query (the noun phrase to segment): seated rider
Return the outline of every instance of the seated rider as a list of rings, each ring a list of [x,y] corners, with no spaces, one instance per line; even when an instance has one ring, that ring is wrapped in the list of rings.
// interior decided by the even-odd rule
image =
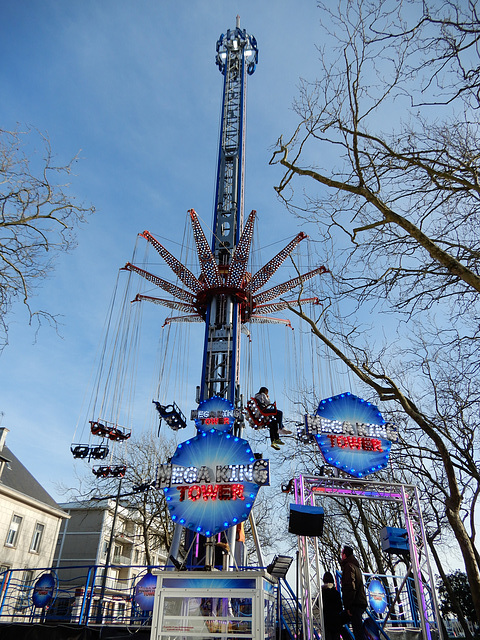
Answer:
[[[291,431],[283,428],[283,413],[274,406],[271,402],[268,395],[268,389],[265,387],[261,387],[255,397],[257,403],[263,414],[271,414],[273,419],[269,420],[269,423],[271,446],[278,451],[281,448],[279,447],[285,443],[279,438],[279,434],[284,435],[291,434]]]

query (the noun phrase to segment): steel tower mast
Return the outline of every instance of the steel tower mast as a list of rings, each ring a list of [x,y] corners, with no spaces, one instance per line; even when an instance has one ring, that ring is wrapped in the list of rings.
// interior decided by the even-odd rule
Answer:
[[[178,284],[173,284],[134,264],[127,263],[123,269],[136,273],[169,294],[173,300],[137,294],[135,301],[147,301],[180,311],[186,315],[167,318],[165,325],[174,322],[206,322],[201,379],[197,394],[198,404],[215,396],[226,399],[238,409],[241,405],[239,387],[240,325],[247,323],[277,323],[290,324],[288,320],[269,317],[270,314],[309,302],[318,303],[316,298],[273,301],[303,284],[309,279],[328,271],[323,265],[269,289],[262,289],[295,248],[307,235],[303,232],[298,233],[288,244],[254,274],[246,271],[252,241],[256,212],[252,211],[243,224],[244,193],[246,86],[248,76],[254,73],[258,59],[256,39],[240,28],[240,20],[237,15],[236,28],[221,35],[216,46],[216,64],[224,77],[224,81],[212,240],[209,246],[195,211],[189,210],[201,274],[197,277],[147,230],[139,235],[153,246],[179,280]]]
[[[221,35],[216,46],[216,63],[224,77],[224,82],[213,230],[212,251],[222,279],[226,279],[243,225],[246,110],[246,90],[247,76],[253,74],[258,60],[258,52],[255,38],[240,28],[240,19],[237,15],[236,28]],[[215,395],[229,399],[235,406],[238,402],[240,331],[240,302],[234,291],[220,287],[211,297],[207,310],[202,375],[199,400],[203,401]]]
[[[240,28],[240,20],[237,15],[236,28],[221,35],[216,45],[216,63],[224,79],[212,243],[208,243],[195,211],[189,210],[200,270],[198,277],[171,253],[148,230],[140,234],[154,248],[176,276],[176,284],[161,278],[137,265],[128,262],[123,269],[137,274],[170,295],[169,299],[138,294],[133,302],[146,301],[168,307],[185,314],[166,318],[165,325],[175,322],[206,322],[201,380],[197,393],[198,406],[214,397],[225,399],[237,409],[243,409],[239,391],[240,333],[242,323],[277,323],[290,325],[289,320],[270,317],[270,314],[308,303],[318,304],[317,298],[274,301],[296,288],[302,287],[307,280],[328,271],[324,265],[267,289],[263,288],[299,243],[308,236],[302,231],[255,273],[246,272],[253,235],[256,212],[252,210],[244,224],[244,193],[246,86],[247,76],[253,74],[258,60],[256,39]],[[166,406],[154,402],[161,417],[171,428],[177,430],[187,426],[186,419],[175,404]],[[180,546],[183,524],[180,519],[176,525],[170,552],[171,557],[176,558]],[[209,567],[213,562],[213,538],[207,535],[208,557],[204,560]],[[230,551],[234,555],[236,527],[227,527]],[[233,430],[240,431],[243,424],[242,412],[237,410]],[[201,527],[185,526],[191,532],[199,534]],[[257,554],[261,562],[261,552],[256,539]],[[257,424],[250,414],[249,420]]]

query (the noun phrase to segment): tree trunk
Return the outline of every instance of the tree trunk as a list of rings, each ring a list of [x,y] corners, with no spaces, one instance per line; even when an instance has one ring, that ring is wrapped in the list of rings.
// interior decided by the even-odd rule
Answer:
[[[472,544],[459,513],[451,510],[447,504],[446,514],[460,548],[464,562],[466,572],[471,591],[474,606],[477,618],[480,622],[480,574],[478,565],[477,565],[475,552]]]
[[[473,637],[470,631],[467,621],[464,616],[459,603],[454,592],[451,588],[447,575],[446,575],[436,549],[434,540],[427,536],[427,540],[438,570],[447,590],[453,607],[465,634],[465,640],[473,640]]]

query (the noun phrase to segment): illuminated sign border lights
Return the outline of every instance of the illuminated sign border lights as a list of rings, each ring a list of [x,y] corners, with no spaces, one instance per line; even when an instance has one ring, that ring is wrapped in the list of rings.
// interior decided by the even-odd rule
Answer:
[[[381,470],[387,466],[391,447],[391,442],[386,440],[375,439],[372,445],[372,439],[366,439],[369,446],[373,446],[375,450],[367,451],[361,448],[361,443],[358,443],[359,438],[348,438],[344,436],[333,436],[335,440],[332,446],[332,436],[316,436],[317,442],[326,461],[330,464],[341,469],[351,475],[360,478],[373,472]],[[350,441],[355,440],[353,449]]]
[[[196,410],[191,410],[191,419],[195,421],[196,428],[200,431],[209,431],[213,428],[218,431],[224,432],[231,431],[235,423],[235,419],[240,417],[242,413],[240,409],[235,409],[232,404],[228,399],[218,396],[214,396],[201,402]]]
[[[381,470],[387,466],[392,442],[399,438],[395,425],[386,422],[375,405],[348,392],[346,392],[321,401],[314,416],[305,416],[306,433],[314,436],[326,462],[354,477],[361,478],[371,473]]]
[[[212,428],[179,445],[170,463],[159,467],[156,486],[164,490],[168,508],[173,521],[193,531],[208,537],[225,530],[246,520],[252,508],[260,486],[269,484],[269,460],[256,459],[249,444],[246,440]]]
[[[253,589],[256,585],[256,578],[224,578],[219,576],[214,578],[206,578],[202,576],[196,577],[196,576],[176,578],[178,577],[162,577],[162,588],[175,588],[218,589]]]

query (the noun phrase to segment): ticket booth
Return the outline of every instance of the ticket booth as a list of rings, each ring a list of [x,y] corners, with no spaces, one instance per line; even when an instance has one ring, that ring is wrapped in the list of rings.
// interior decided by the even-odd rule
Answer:
[[[157,583],[153,610],[151,640],[211,640],[215,638],[229,639],[240,638],[247,640],[269,639],[274,640],[276,627],[276,579],[264,571],[210,572],[174,571],[176,572],[159,571],[157,575]]]

